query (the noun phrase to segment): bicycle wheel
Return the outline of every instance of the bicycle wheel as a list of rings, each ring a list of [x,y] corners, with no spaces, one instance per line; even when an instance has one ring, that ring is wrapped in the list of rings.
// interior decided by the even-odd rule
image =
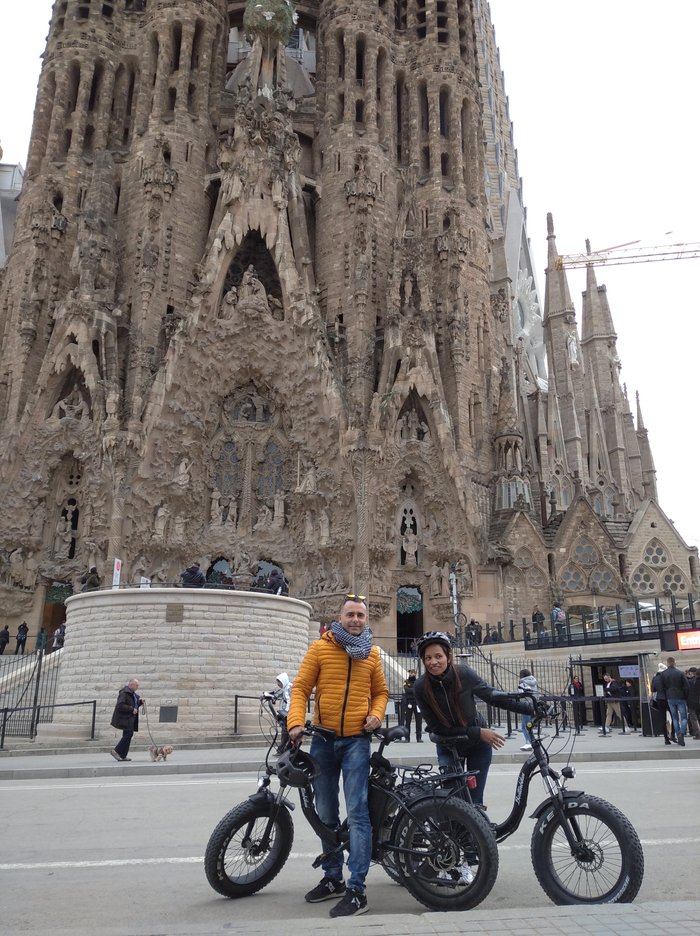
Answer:
[[[292,847],[294,832],[291,817],[285,807],[266,802],[255,803],[248,801],[234,808],[218,823],[209,840],[205,853],[204,864],[207,880],[215,891],[229,898],[248,896],[260,890],[273,880],[285,864]],[[266,844],[262,841],[273,809],[276,813]]]
[[[541,815],[534,829],[531,844],[531,858],[536,877],[548,897],[557,905],[596,904],[633,901],[641,886],[644,870],[644,857],[640,840],[632,824],[615,806],[594,796],[583,795],[565,802],[566,816],[572,830],[581,843],[580,853],[573,853],[558,815],[549,808]]]
[[[396,865],[400,870],[403,884],[420,903],[432,910],[466,910],[477,906],[490,892],[497,878],[499,860],[497,845],[490,825],[478,809],[460,799],[452,797],[438,801],[428,800],[412,808],[413,816],[400,816],[393,838],[401,851],[396,854]]]

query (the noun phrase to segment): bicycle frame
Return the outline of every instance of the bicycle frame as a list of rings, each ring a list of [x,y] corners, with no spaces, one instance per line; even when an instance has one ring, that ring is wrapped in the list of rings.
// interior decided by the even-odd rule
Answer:
[[[572,830],[570,821],[566,817],[564,802],[582,795],[583,791],[569,790],[564,786],[566,779],[572,779],[575,775],[574,768],[566,767],[559,773],[550,764],[549,755],[541,739],[535,732],[536,727],[544,716],[540,715],[533,718],[528,724],[532,752],[521,767],[517,780],[512,808],[508,816],[501,823],[491,823],[497,842],[501,842],[516,832],[526,812],[530,783],[537,772],[542,778],[547,796],[530,816],[536,820],[551,805],[561,817],[567,839],[572,849],[578,847],[580,840],[579,830]],[[454,772],[443,776],[443,782],[459,780],[459,792],[468,802],[472,802],[467,782],[469,772],[464,772],[457,751],[452,747]],[[444,738],[439,739],[445,747],[450,747],[449,742]]]

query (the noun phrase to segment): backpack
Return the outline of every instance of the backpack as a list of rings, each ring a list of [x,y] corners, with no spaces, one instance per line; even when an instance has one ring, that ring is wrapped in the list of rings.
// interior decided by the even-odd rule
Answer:
[[[563,623],[567,622],[566,621],[566,616],[565,612],[561,609],[559,609],[556,613],[556,622]]]

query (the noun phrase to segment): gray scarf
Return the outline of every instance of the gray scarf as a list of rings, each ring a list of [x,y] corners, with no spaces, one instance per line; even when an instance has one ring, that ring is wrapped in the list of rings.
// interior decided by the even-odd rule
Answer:
[[[352,659],[367,659],[371,652],[373,641],[373,635],[371,630],[367,625],[359,635],[354,635],[345,630],[339,622],[333,621],[330,626],[330,631],[338,643]]]

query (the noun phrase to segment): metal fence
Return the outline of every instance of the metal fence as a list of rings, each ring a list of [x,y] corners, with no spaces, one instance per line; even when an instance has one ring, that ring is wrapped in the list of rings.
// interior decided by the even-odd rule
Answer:
[[[62,650],[49,654],[39,650],[24,655],[0,656],[0,710],[2,714],[2,738],[6,735],[17,737],[35,737],[37,724],[52,722]]]

